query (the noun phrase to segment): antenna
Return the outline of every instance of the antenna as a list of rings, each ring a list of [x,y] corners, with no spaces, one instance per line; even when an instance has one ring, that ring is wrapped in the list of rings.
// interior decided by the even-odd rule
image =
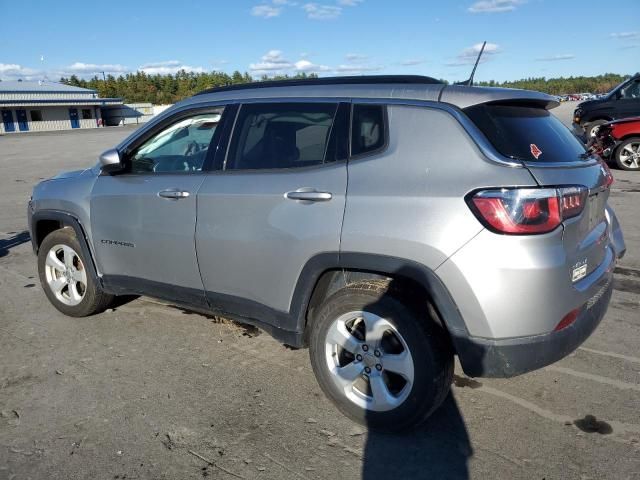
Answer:
[[[485,40],[482,45],[470,76],[467,80],[460,82],[456,83],[456,85],[462,85],[473,86],[473,80],[475,73],[477,67],[482,55],[485,48],[487,42]]]

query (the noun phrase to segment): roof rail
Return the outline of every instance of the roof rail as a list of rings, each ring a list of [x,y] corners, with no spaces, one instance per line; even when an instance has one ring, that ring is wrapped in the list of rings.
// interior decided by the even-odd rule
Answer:
[[[216,87],[204,90],[195,95],[241,90],[278,87],[297,86],[343,85],[352,84],[357,84],[361,85],[370,84],[442,84],[443,82],[431,77],[415,75],[371,75],[367,76],[346,76],[298,79],[270,80]]]

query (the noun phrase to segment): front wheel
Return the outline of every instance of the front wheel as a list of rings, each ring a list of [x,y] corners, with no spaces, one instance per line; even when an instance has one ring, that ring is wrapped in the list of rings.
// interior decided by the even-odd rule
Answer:
[[[590,139],[595,137],[600,126],[608,122],[605,120],[595,120],[595,121],[588,123],[584,126],[585,134],[587,141]]]
[[[633,137],[624,141],[616,148],[614,156],[616,164],[618,167],[624,170],[640,170],[640,137]]]
[[[103,292],[101,288],[86,267],[88,259],[84,258],[81,247],[72,229],[65,228],[53,232],[46,236],[40,246],[38,254],[38,270],[41,283],[46,295],[55,308],[67,315],[75,317],[82,317],[101,312],[111,303],[114,297]]]
[[[375,430],[396,431],[411,429],[421,424],[441,405],[449,391],[453,373],[453,355],[449,339],[444,331],[427,313],[426,302],[423,310],[412,306],[390,291],[386,282],[371,281],[348,285],[331,296],[320,309],[313,323],[310,344],[311,363],[321,388],[343,413],[352,419]]]

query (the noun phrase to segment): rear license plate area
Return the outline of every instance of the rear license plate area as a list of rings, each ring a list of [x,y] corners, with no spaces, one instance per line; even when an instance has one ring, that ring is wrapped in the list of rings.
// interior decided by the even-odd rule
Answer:
[[[603,203],[605,196],[597,193],[590,196],[588,200],[589,230],[591,230],[604,220],[605,216]]]

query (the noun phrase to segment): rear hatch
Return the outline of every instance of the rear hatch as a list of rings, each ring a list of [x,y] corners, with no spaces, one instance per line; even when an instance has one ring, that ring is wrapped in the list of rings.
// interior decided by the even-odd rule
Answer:
[[[488,103],[466,108],[465,112],[502,155],[521,162],[530,172],[541,187],[558,187],[561,192],[571,191],[571,187],[577,187],[581,195],[577,196],[582,207],[581,213],[563,221],[563,241],[568,260],[567,271],[570,281],[577,282],[601,265],[605,259],[608,242],[608,225],[604,215],[612,176],[607,167],[596,157],[590,156],[581,142],[553,115],[541,105],[529,104]]]

